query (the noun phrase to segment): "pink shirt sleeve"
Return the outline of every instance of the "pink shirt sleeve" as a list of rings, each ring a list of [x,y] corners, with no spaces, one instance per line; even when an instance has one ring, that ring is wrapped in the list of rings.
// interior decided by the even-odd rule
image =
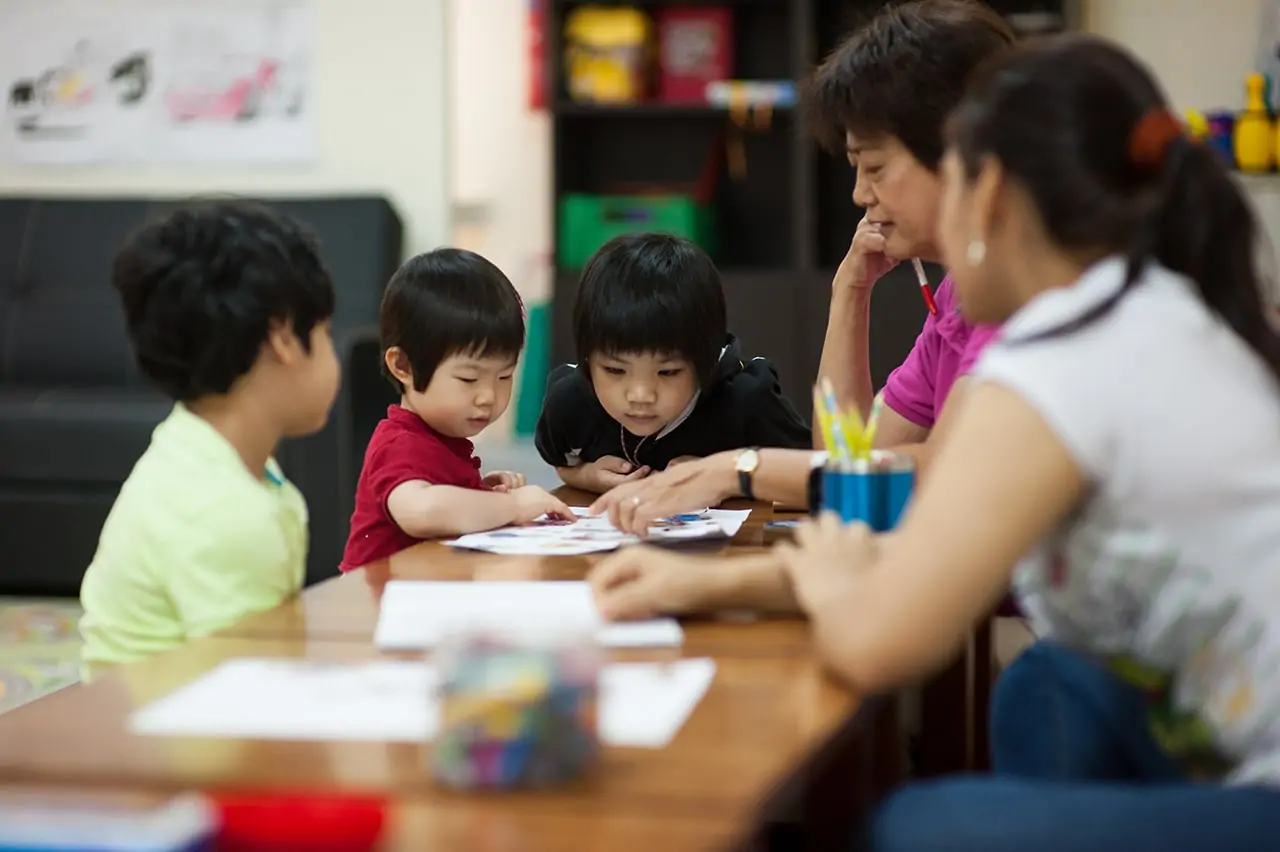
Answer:
[[[883,390],[885,405],[905,419],[923,428],[932,428],[936,420],[935,401],[935,384],[939,351],[944,344],[939,334],[935,317],[930,315],[906,360],[889,375]]]

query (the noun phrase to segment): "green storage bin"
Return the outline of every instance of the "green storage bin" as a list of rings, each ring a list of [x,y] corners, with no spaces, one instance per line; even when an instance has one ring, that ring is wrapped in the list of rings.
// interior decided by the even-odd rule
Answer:
[[[658,231],[674,234],[692,240],[714,257],[715,253],[714,213],[709,205],[699,204],[691,195],[617,195],[567,194],[560,199],[559,220],[558,263],[562,268],[577,269],[583,267],[594,252],[611,239],[624,234],[645,231]]]
[[[528,306],[525,349],[520,362],[520,380],[516,390],[514,434],[519,437],[533,436],[541,414],[550,367],[551,348],[550,341],[551,314],[549,303],[544,302]]]

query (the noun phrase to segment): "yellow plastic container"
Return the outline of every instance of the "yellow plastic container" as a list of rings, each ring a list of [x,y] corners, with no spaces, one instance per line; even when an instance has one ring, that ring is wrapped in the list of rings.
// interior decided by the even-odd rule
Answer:
[[[1198,110],[1190,109],[1185,112],[1184,118],[1189,133],[1193,139],[1200,141],[1206,140],[1210,134],[1208,121],[1205,115]]]
[[[1247,108],[1236,120],[1234,134],[1234,151],[1238,167],[1241,171],[1256,173],[1270,171],[1274,165],[1276,141],[1273,124],[1265,103],[1265,81],[1261,74],[1253,73],[1246,78]]]
[[[615,104],[635,103],[646,97],[653,52],[653,27],[651,19],[639,8],[625,6],[582,6],[573,10],[567,17],[564,31],[566,80],[569,97],[574,101]]]

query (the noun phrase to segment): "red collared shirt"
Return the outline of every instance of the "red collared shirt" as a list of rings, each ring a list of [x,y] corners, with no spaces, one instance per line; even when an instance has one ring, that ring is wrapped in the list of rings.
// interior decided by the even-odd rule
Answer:
[[[418,542],[395,523],[387,508],[387,498],[396,487],[406,482],[421,480],[432,484],[486,490],[480,474],[481,460],[474,455],[474,444],[468,439],[445,436],[430,427],[415,413],[399,405],[392,405],[370,438],[356,491],[356,502],[350,525],[350,533],[340,570],[349,571],[389,556]]]

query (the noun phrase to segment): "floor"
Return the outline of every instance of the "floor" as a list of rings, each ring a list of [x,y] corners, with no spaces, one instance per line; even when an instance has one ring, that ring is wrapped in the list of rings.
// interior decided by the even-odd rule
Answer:
[[[76,602],[63,600],[0,599],[0,714],[76,682],[79,678],[80,641],[77,625],[81,610]]]
[[[559,487],[561,483],[554,469],[543,461],[531,441],[526,439],[509,441],[495,439],[487,441],[482,438],[477,442],[476,453],[482,458],[483,472],[498,470],[509,470],[525,474],[528,483],[550,490]]]

